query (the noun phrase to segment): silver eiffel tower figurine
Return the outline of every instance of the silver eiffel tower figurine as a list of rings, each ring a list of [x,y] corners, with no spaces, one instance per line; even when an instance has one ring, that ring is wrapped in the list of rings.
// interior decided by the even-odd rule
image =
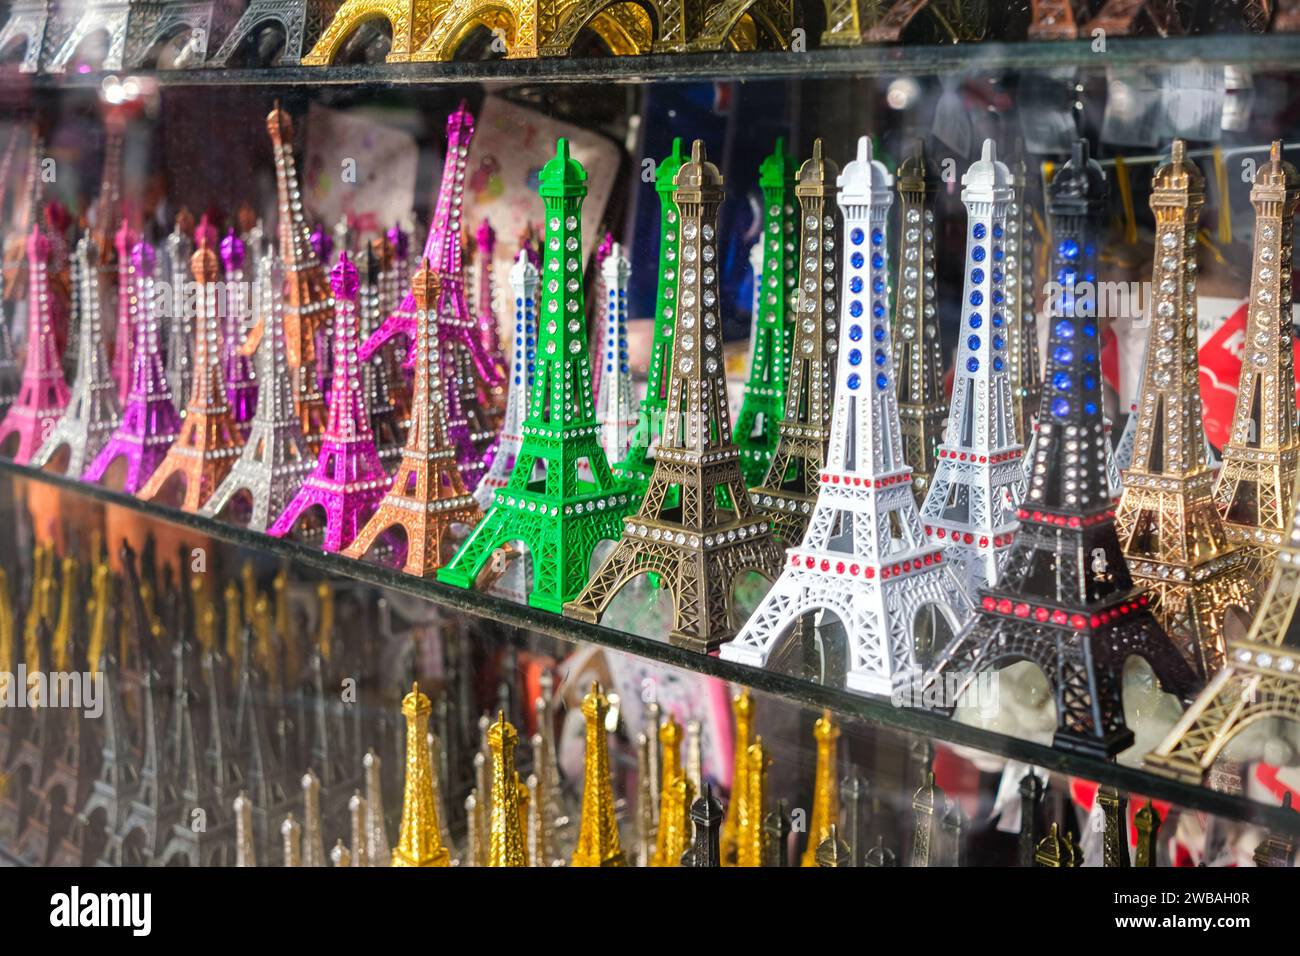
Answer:
[[[169,321],[166,357],[166,376],[173,396],[188,396],[191,391],[193,367],[192,354],[194,331],[194,316],[185,290],[193,285],[190,274],[190,261],[194,251],[194,240],[184,227],[189,213],[182,212],[173,231],[166,237],[165,244],[171,287],[171,315],[165,317]],[[183,417],[185,410],[177,409]],[[212,248],[217,248],[214,240]]]
[[[246,442],[231,471],[199,512],[204,516],[216,517],[242,493],[250,508],[247,527],[263,532],[284,510],[316,463],[303,434],[295,408],[287,358],[282,312],[283,265],[271,248],[261,256],[258,272],[258,318],[245,348],[257,348],[258,403]]]
[[[61,470],[68,475],[80,476],[89,462],[94,460],[117,428],[121,418],[116,385],[105,348],[98,287],[97,248],[89,235],[84,235],[76,246],[73,265],[74,297],[80,311],[77,370],[66,409],[30,462],[32,467],[43,468],[56,460],[57,453],[63,448],[67,449],[66,463]]]

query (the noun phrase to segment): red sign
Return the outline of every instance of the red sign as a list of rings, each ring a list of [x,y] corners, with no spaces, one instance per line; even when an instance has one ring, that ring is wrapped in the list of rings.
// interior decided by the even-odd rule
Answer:
[[[1199,353],[1201,391],[1205,432],[1212,445],[1222,449],[1228,439],[1237,398],[1237,389],[1243,355],[1247,352],[1246,332],[1247,306],[1244,302],[1201,347]],[[1300,365],[1300,344],[1293,339],[1293,350],[1296,357],[1296,364]],[[1300,387],[1297,387],[1297,400],[1300,401]]]

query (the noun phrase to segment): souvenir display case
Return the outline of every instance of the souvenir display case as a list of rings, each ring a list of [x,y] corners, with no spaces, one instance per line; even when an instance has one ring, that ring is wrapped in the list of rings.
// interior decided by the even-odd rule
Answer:
[[[0,27],[0,210],[4,231],[0,363],[0,862],[21,866],[1291,866],[1300,832],[1295,609],[1300,548],[1292,281],[1300,11],[1294,2],[649,1],[636,3],[12,1]]]

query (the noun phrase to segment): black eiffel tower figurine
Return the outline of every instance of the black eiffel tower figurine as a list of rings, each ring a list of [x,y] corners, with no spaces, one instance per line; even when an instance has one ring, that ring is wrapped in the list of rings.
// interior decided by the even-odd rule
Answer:
[[[1101,404],[1098,327],[1090,303],[1077,295],[1095,271],[1100,218],[1105,214],[1106,182],[1100,165],[1089,159],[1086,141],[1077,141],[1071,159],[1059,170],[1050,186],[1048,208],[1054,247],[1051,275],[1060,288],[1049,303],[1051,324],[1044,392],[1039,411],[1039,431],[1027,496],[1019,512],[1020,528],[1000,579],[981,590],[976,615],[939,656],[926,679],[927,687],[951,681],[955,689],[940,708],[949,712],[979,672],[1027,659],[1042,668],[1055,697],[1058,720],[1054,747],[1105,757],[1130,747],[1134,735],[1125,723],[1121,698],[1123,666],[1131,654],[1149,662],[1164,689],[1185,698],[1196,690],[1196,677],[1149,611],[1149,596],[1135,589],[1115,531],[1114,511],[1107,484],[1105,433]]]

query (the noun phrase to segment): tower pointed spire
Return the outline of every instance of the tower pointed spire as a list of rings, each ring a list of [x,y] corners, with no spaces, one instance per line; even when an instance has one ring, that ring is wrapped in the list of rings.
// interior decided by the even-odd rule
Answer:
[[[1133,460],[1126,474],[1115,525],[1136,581],[1151,590],[1155,614],[1189,663],[1202,678],[1207,678],[1224,663],[1225,621],[1231,605],[1250,612],[1257,597],[1240,544],[1228,538],[1212,496],[1213,477],[1205,458],[1196,333],[1196,235],[1205,198],[1205,182],[1198,168],[1186,156],[1184,141],[1174,140],[1171,160],[1154,173],[1150,203],[1157,223],[1152,286],[1154,290],[1148,361],[1144,370]]]
[[[817,849],[830,833],[830,827],[839,820],[839,791],[837,746],[840,731],[830,710],[825,710],[815,723],[813,736],[816,744],[816,759],[812,811],[808,834],[808,842],[801,858],[801,867],[813,867],[817,865]]]
[[[106,355],[99,305],[97,251],[89,236],[84,236],[78,243],[74,257],[74,281],[79,292],[75,297],[79,310],[76,376],[72,384],[67,407],[30,462],[34,468],[46,468],[60,449],[68,450],[64,473],[78,478],[87,465],[106,445],[120,421],[120,408],[117,401],[116,387]]]
[[[417,306],[416,359],[413,412],[410,429],[393,482],[377,510],[344,553],[351,557],[363,557],[382,533],[400,526],[406,534],[406,558],[403,570],[413,575],[428,576],[443,564],[450,547],[453,526],[474,526],[483,516],[477,505],[464,486],[446,430],[445,385],[441,375],[441,354],[437,315],[433,310],[439,299],[440,276],[425,263],[412,282]]]
[[[170,291],[169,306],[155,317],[166,322],[167,341],[166,350],[166,373],[172,394],[176,396],[181,416],[185,413],[182,404],[192,391],[194,332],[194,321],[198,303],[192,299],[189,290],[193,289],[191,261],[195,248],[196,224],[188,209],[182,208],[176,218],[173,230],[165,239],[163,245],[168,270],[167,280]]]
[[[591,622],[598,622],[615,596],[629,581],[647,572],[656,573],[673,598],[674,620],[669,641],[707,653],[734,634],[731,587],[743,567],[774,577],[781,560],[769,521],[753,513],[741,472],[740,452],[732,438],[723,362],[716,265],[718,208],[722,198],[722,175],[706,156],[702,140],[693,142],[691,159],[677,173],[675,199],[682,221],[682,268],[677,297],[678,324],[664,430],[649,487],[637,515],[624,519],[621,539],[576,599],[565,606],[566,615]]]
[[[758,485],[766,475],[779,439],[777,425],[784,413],[791,342],[794,328],[792,299],[796,286],[796,213],[794,199],[796,168],[794,157],[786,151],[784,138],[778,138],[773,151],[760,165],[759,183],[764,199],[762,288],[749,372],[735,430],[746,486]]]
[[[258,272],[255,331],[241,347],[241,352],[256,350],[257,407],[241,452],[229,473],[200,510],[200,514],[214,518],[230,506],[243,491],[248,498],[246,520],[248,528],[263,532],[284,510],[316,464],[294,407],[292,380],[287,373],[287,346],[282,319],[283,301],[281,293],[284,268],[278,256],[269,249],[262,256]]]
[[[224,378],[233,417],[242,435],[246,436],[256,411],[258,386],[253,359],[242,348],[248,329],[247,320],[254,306],[245,293],[249,271],[245,269],[248,247],[232,227],[220,243],[219,252],[227,290],[226,310],[222,328],[222,358]]]
[[[138,298],[140,283],[132,253],[138,239],[130,228],[128,221],[124,219],[114,235],[113,242],[117,283],[117,302],[112,371],[120,404],[125,404],[131,389],[136,326],[145,308]]]
[[[1027,191],[1026,165],[1022,151],[1011,164],[1013,196],[1007,208],[1004,271],[1005,310],[1007,341],[1007,360],[1016,440],[1024,447],[1030,442],[1043,388],[1033,285],[1033,221]]]
[[[402,711],[406,721],[406,748],[405,785],[399,841],[392,851],[392,866],[449,866],[449,852],[441,841],[438,812],[433,793],[433,769],[425,741],[432,707],[428,697],[419,691],[418,685],[413,685],[412,690],[403,700]],[[382,816],[382,806],[376,810]]]
[[[949,416],[935,474],[920,513],[928,534],[945,549],[966,582],[975,587],[995,581],[1016,532],[1016,510],[1024,496],[1021,447],[1014,431],[1009,375],[1005,280],[1006,258],[1006,213],[1015,196],[1009,169],[997,159],[994,141],[985,139],[981,157],[963,175],[962,199],[968,215],[967,243],[961,329]]]
[[[165,458],[137,494],[147,500],[158,497],[173,476],[180,476],[185,483],[180,503],[183,510],[195,512],[204,504],[231,469],[240,449],[242,438],[230,406],[222,370],[221,339],[221,318],[219,314],[217,284],[220,278],[217,254],[205,235],[191,260],[192,272],[198,287],[198,306],[195,321],[192,385],[180,434]]]
[[[506,721],[502,711],[488,731],[488,743],[492,753],[492,794],[489,830],[488,867],[516,867],[527,866],[527,851],[523,822],[525,818],[520,806],[521,786],[515,767],[515,749],[519,737],[514,727]]]
[[[910,470],[904,458],[887,308],[887,225],[893,181],[884,164],[872,159],[870,139],[859,138],[857,156],[839,175],[837,201],[844,220],[843,281],[848,292],[841,299],[839,320],[845,334],[838,360],[827,460],[819,475],[819,490],[806,533],[798,546],[789,550],[781,575],[732,642],[722,649],[722,658],[763,666],[807,613],[828,608],[845,630],[848,660],[827,662],[823,675],[844,672],[848,688],[887,695],[914,678],[917,668],[914,641],[918,618],[935,628],[940,620],[954,630],[969,612],[970,604],[941,547],[925,537],[913,495]]]
[[[594,681],[582,704],[582,713],[585,720],[585,758],[581,813],[578,839],[570,865],[588,867],[625,866],[616,818],[605,724],[610,703]]]
[[[614,478],[600,444],[592,394],[581,275],[581,205],[587,191],[587,172],[570,154],[568,140],[561,138],[554,157],[541,170],[539,191],[546,209],[546,251],[538,349],[538,366],[523,429],[524,438],[507,486],[497,491],[486,515],[438,577],[442,582],[470,588],[494,551],[512,541],[523,541],[533,561],[533,586],[528,603],[557,613],[565,601],[576,597],[587,577],[592,551],[599,540],[616,537],[620,518],[635,504],[628,485]],[[582,480],[578,468],[584,458],[592,481]],[[543,464],[545,479],[533,480],[534,468]]]
[[[627,453],[636,420],[632,409],[630,369],[628,359],[627,320],[627,291],[631,268],[621,244],[614,242],[601,266],[603,300],[601,304],[601,343],[596,356],[596,363],[602,370],[596,390],[596,407],[601,429],[601,442],[609,462],[621,461]]]
[[[839,170],[836,163],[824,158],[821,138],[814,140],[812,158],[802,165],[794,191],[802,214],[799,281],[795,294],[794,327],[784,408],[779,424],[776,450],[763,483],[749,493],[756,511],[771,518],[776,539],[782,545],[793,546],[802,541],[817,493],[819,474],[826,461],[837,351],[839,345],[838,258],[835,247],[841,227],[838,205],[830,200]]]
[[[336,552],[349,545],[382,498],[389,480],[377,455],[365,405],[359,370],[357,299],[360,277],[345,252],[332,271],[331,280],[334,295],[333,376],[327,428],[322,435],[317,464],[288,505],[266,532],[276,538],[288,534],[307,510],[314,507],[325,511],[324,549]]]
[[[1095,266],[1101,218],[1106,210],[1106,180],[1099,164],[1089,158],[1086,141],[1077,141],[1072,158],[1058,170],[1050,186],[1048,208],[1054,245],[1051,269],[1063,288],[1050,302],[1047,382],[1040,406],[1034,462],[1027,497],[1018,514],[1020,528],[998,581],[979,590],[977,614],[935,659],[926,685],[933,689],[957,683],[940,708],[950,712],[981,672],[1026,659],[1038,665],[1047,677],[1056,705],[1057,726],[1054,747],[1106,757],[1130,746],[1134,733],[1126,726],[1120,691],[1124,663],[1133,654],[1149,662],[1163,689],[1183,696],[1191,692],[1196,678],[1149,612],[1149,596],[1135,587],[1119,545],[1106,471],[1106,433],[1101,410],[1100,342],[1097,321],[1080,289]]]

